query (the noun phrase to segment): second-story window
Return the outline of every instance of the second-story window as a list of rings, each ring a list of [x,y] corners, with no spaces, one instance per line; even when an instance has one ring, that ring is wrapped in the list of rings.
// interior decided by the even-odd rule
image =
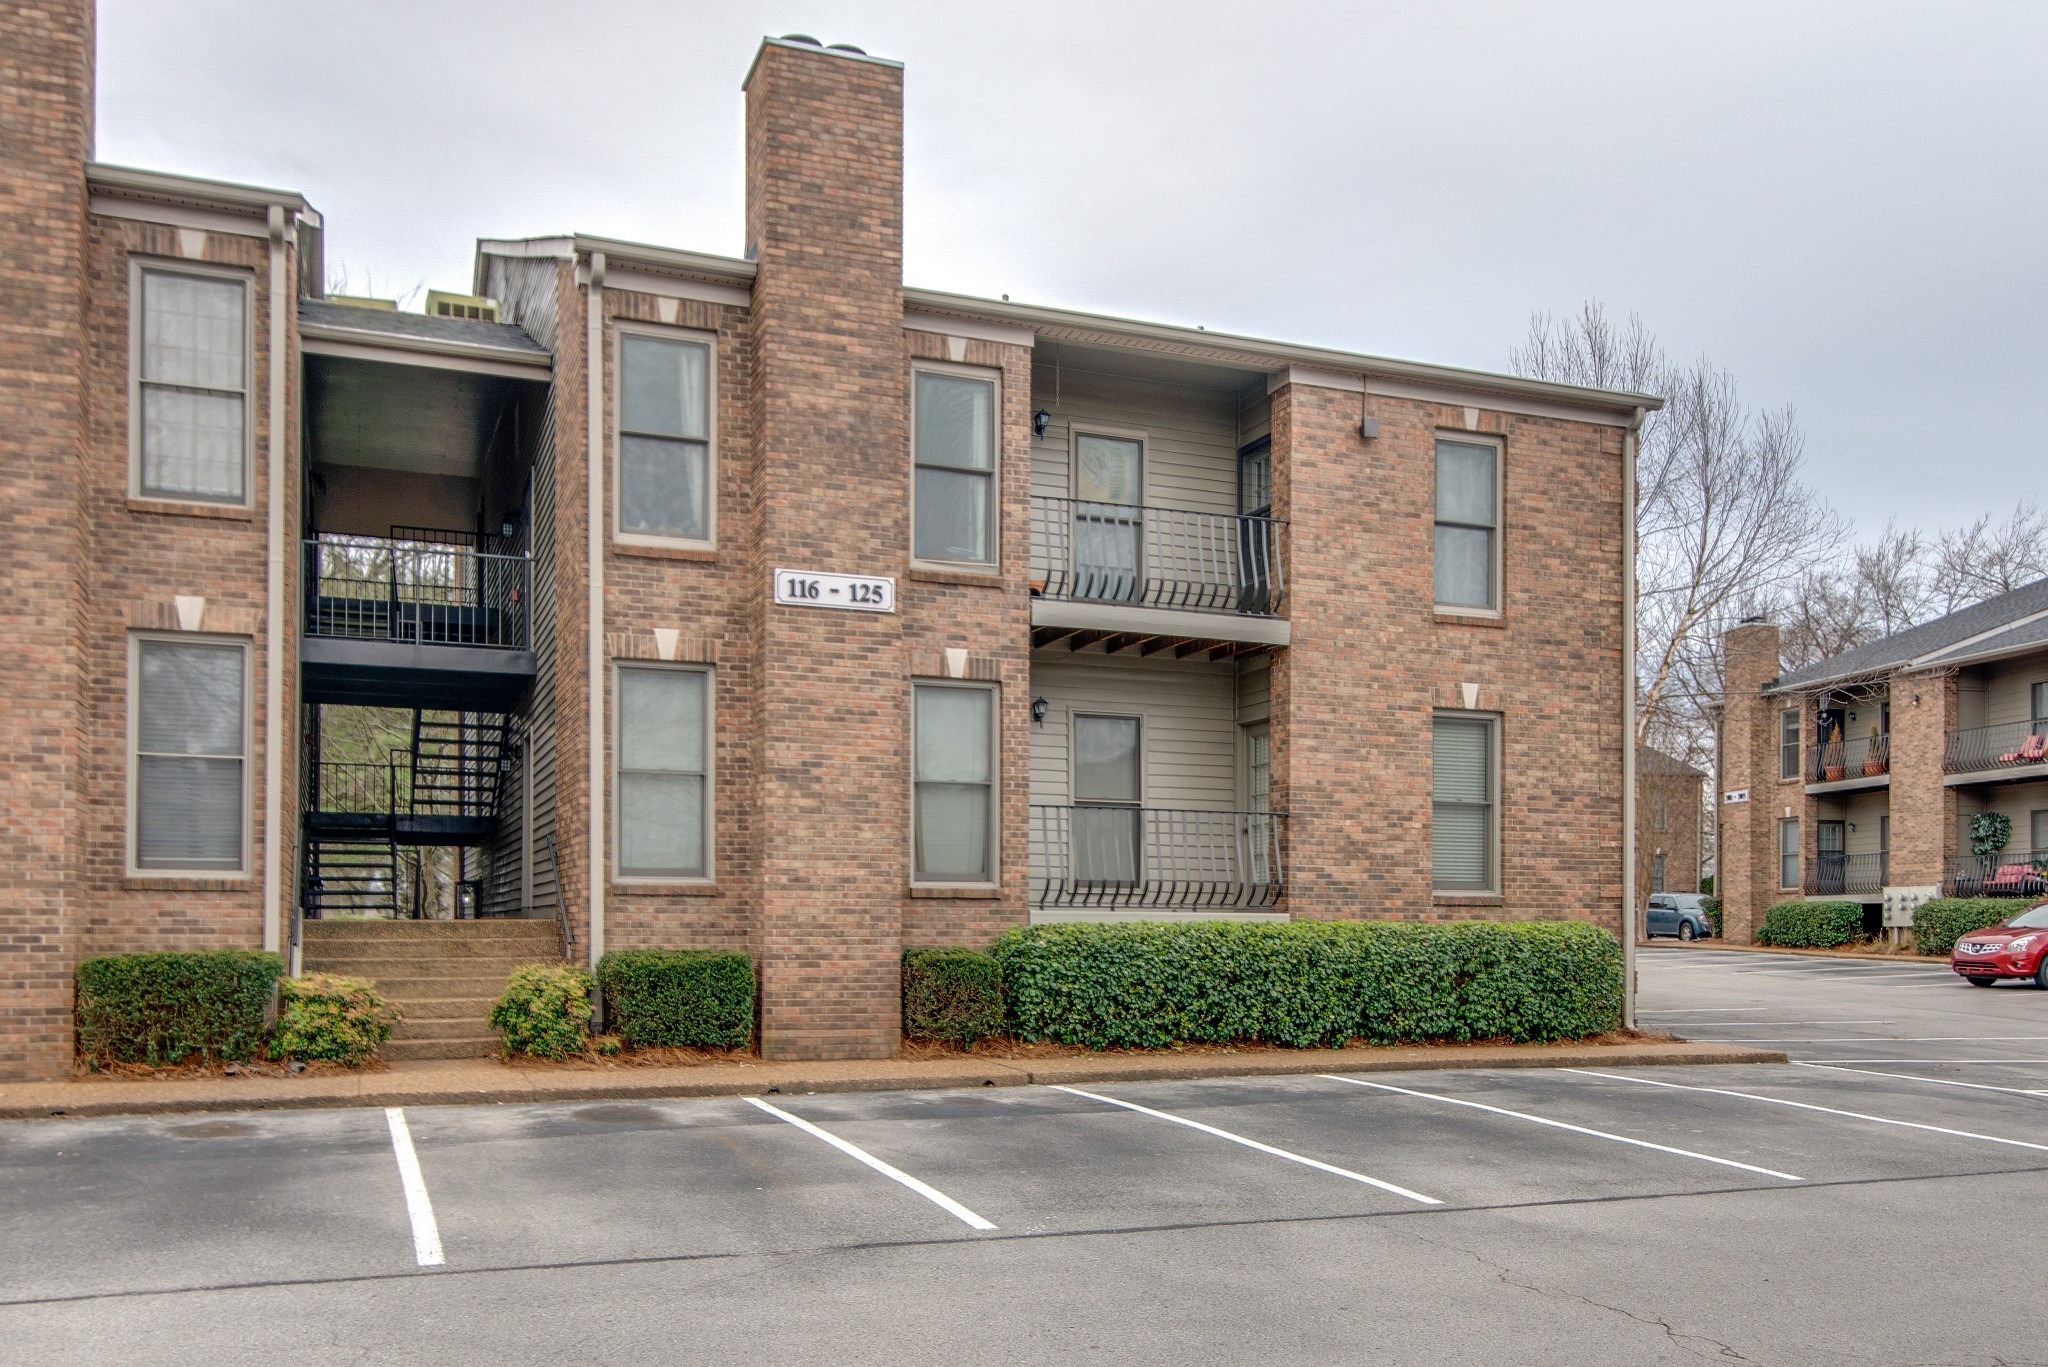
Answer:
[[[136,462],[135,491],[145,497],[237,504],[246,502],[248,458],[248,294],[246,282],[237,276],[161,269],[151,266],[136,270],[137,311],[132,362]]]
[[[1440,606],[1487,611],[1499,610],[1499,495],[1500,449],[1494,443],[1440,438],[1436,447],[1435,602]]]
[[[1798,709],[1787,709],[1781,712],[1780,741],[1780,780],[1797,779],[1800,775],[1800,713]]]
[[[623,535],[706,543],[712,540],[712,477],[710,347],[706,343],[624,332],[619,339],[618,530]]]
[[[996,481],[995,386],[992,381],[955,373],[921,369],[914,373],[915,400],[913,417],[915,538],[914,555],[917,560],[983,565],[996,563]]]

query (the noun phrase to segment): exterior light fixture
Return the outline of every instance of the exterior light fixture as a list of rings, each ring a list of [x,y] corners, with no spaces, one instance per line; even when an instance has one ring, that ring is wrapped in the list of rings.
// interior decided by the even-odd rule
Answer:
[[[1032,420],[1034,436],[1040,438],[1044,437],[1049,427],[1051,416],[1048,410],[1041,408],[1034,413]]]
[[[1033,699],[1030,705],[1030,712],[1034,724],[1042,726],[1049,710],[1049,702],[1044,696],[1038,696]]]

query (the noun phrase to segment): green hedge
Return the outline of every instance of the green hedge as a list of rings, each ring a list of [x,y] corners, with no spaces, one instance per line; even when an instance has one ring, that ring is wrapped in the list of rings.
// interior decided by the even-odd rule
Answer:
[[[665,1047],[740,1049],[751,1043],[755,1012],[755,973],[751,958],[742,952],[705,950],[629,950],[607,952],[598,963],[598,982],[603,994],[607,1024],[632,1048]]]
[[[1913,918],[1917,951],[1922,955],[1945,956],[1950,955],[1957,940],[1969,932],[2002,922],[2011,916],[2035,904],[2035,899],[1947,898],[1927,901],[1915,909]]]
[[[96,1060],[171,1065],[194,1056],[207,1060],[247,1061],[260,1053],[285,961],[278,954],[239,950],[123,954],[87,959],[76,969],[76,1047],[81,1056]]]
[[[906,1038],[971,1045],[978,1039],[1003,1033],[1006,1013],[1000,969],[994,957],[985,952],[953,947],[913,947],[904,951],[902,977],[903,1027]]]
[[[353,1067],[361,1065],[390,1037],[402,1014],[365,979],[314,973],[297,980],[286,978],[280,984],[281,1011],[269,1051],[277,1059],[327,1060]]]
[[[1860,903],[1841,901],[1797,901],[1775,904],[1767,909],[1763,925],[1756,933],[1756,944],[1784,947],[1825,948],[1855,943],[1861,936],[1863,928],[1863,909]]]
[[[523,1053],[546,1058],[561,1058],[581,1051],[585,1046],[591,1013],[593,984],[590,974],[569,964],[538,963],[519,966],[509,976],[506,990],[490,1012],[489,1024],[499,1032],[507,1054]]]
[[[1340,1045],[1356,1037],[1377,1043],[1431,1040],[1544,1040],[1595,1036],[1619,1024],[1623,977],[1620,942],[1607,931],[1579,922],[1478,922],[1430,925],[1355,922],[1054,924],[1012,928],[990,950],[1000,969],[1013,1033],[1026,1040],[1049,1040],[1095,1048],[1171,1046],[1183,1042],[1259,1041],[1298,1047]]]
[[[1712,937],[1717,938],[1724,938],[1723,921],[1723,901],[1717,896],[1707,896],[1703,902],[1703,908],[1710,922]]]

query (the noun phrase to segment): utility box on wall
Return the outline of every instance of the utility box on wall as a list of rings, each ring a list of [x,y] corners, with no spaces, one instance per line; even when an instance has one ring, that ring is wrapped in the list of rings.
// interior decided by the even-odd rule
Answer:
[[[1939,896],[1939,886],[1887,886],[1883,892],[1883,926],[1887,929],[1911,929],[1913,925],[1913,914],[1920,905]]]

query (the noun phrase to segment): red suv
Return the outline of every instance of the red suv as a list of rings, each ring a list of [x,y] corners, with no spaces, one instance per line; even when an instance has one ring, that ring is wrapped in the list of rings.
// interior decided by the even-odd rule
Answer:
[[[1951,955],[1951,968],[1974,986],[1989,987],[2002,978],[2033,978],[2038,985],[2048,990],[2048,901],[2016,914],[2004,923],[1968,932],[1957,941]]]

